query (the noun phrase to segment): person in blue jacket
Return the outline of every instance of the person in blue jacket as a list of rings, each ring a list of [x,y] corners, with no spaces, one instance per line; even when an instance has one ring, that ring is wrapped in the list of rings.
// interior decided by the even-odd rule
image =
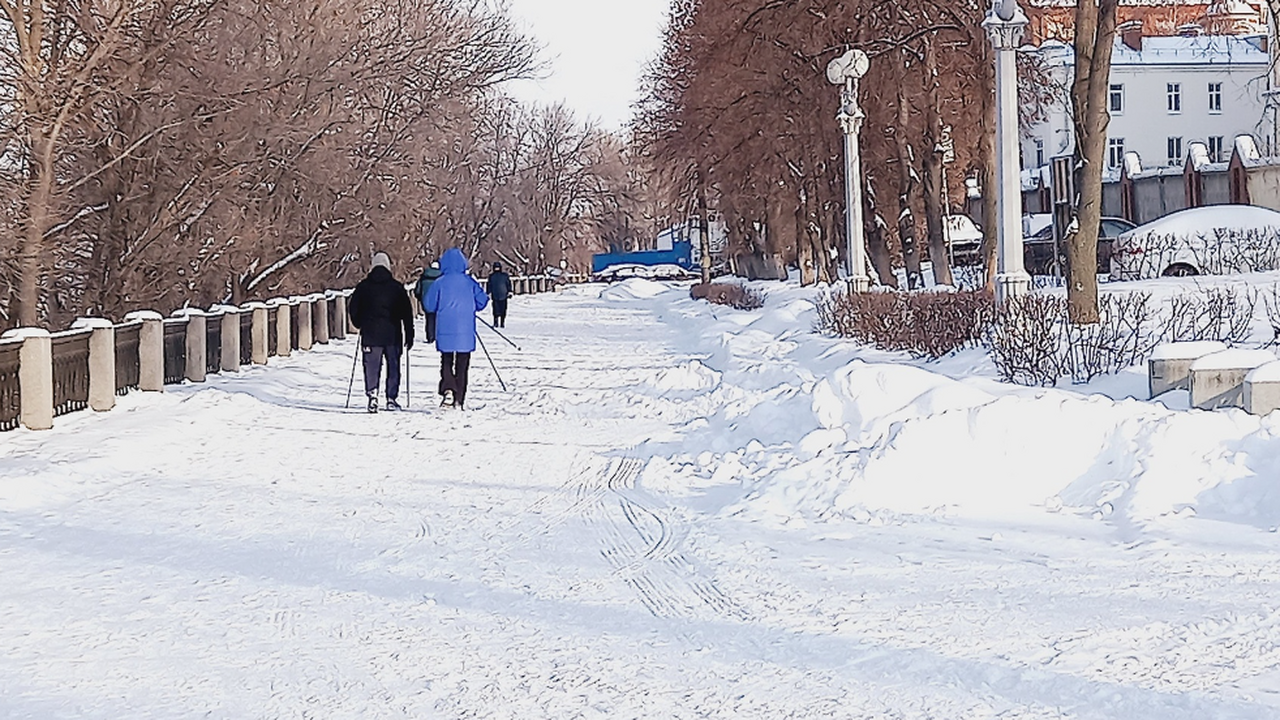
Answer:
[[[443,407],[463,408],[467,390],[470,360],[476,346],[476,314],[488,305],[488,296],[479,283],[467,273],[468,261],[460,249],[453,248],[446,251],[440,261],[441,276],[433,282],[428,290],[423,304],[426,312],[436,314],[436,346],[441,355],[441,377],[439,388]]]

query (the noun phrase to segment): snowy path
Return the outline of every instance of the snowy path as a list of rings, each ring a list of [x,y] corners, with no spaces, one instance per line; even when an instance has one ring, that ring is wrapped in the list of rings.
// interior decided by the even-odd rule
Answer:
[[[1190,533],[1184,524],[1132,533],[1070,514],[1000,519],[834,515],[820,521],[768,522],[750,508],[744,484],[711,477],[677,490],[680,449],[707,427],[695,419],[743,402],[766,410],[790,392],[758,368],[701,393],[699,376],[716,363],[696,307],[656,313],[651,302],[570,293],[525,299],[513,307],[510,334],[524,349],[518,353],[485,335],[512,392],[501,394],[482,354],[473,361],[473,409],[463,414],[436,409],[426,396],[436,377],[434,357],[414,354],[412,412],[371,416],[342,410],[353,345],[349,342],[160,397],[131,395],[110,415],[79,414],[50,434],[10,433],[0,440],[0,716],[7,718],[1024,718],[1274,718],[1280,715],[1280,566],[1274,534],[1229,525]],[[798,343],[742,329],[760,360],[785,357]],[[717,468],[732,452],[718,449],[698,467]],[[747,446],[745,437],[723,439],[727,448]]]

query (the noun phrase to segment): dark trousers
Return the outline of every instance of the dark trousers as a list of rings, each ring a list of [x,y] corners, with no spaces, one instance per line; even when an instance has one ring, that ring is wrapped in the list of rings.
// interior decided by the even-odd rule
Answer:
[[[448,391],[452,391],[455,405],[461,407],[464,402],[468,384],[469,368],[471,353],[449,353],[441,352],[441,378],[439,386],[439,392],[442,396]]]
[[[505,319],[507,314],[508,304],[508,299],[506,298],[500,300],[495,298],[492,302],[492,307],[495,327],[505,327]]]
[[[434,343],[436,338],[436,333],[437,313],[425,313],[425,325],[426,343]]]
[[[402,350],[401,346],[375,346],[373,347],[363,347],[363,361],[366,395],[371,397],[376,396],[384,358],[387,366],[386,381],[386,398],[391,401],[398,398],[401,371],[400,364]]]

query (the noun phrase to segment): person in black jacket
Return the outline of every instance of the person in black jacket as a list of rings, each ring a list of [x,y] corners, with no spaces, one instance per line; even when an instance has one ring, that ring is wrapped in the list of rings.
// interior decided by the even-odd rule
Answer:
[[[505,319],[507,314],[508,302],[512,289],[512,285],[509,275],[502,270],[501,262],[494,262],[493,269],[486,283],[486,290],[492,299],[492,309],[495,327],[505,327]]]
[[[386,381],[386,410],[399,410],[400,362],[402,350],[412,349],[414,340],[413,311],[408,292],[392,275],[390,260],[387,254],[380,252],[373,255],[371,272],[357,286],[349,299],[348,312],[353,325],[359,329],[363,358],[365,384],[369,412],[378,412],[377,390],[384,358],[387,366]]]

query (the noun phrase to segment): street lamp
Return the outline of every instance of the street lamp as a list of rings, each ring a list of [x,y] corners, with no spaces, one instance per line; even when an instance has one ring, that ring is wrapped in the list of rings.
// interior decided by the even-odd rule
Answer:
[[[848,282],[851,292],[865,292],[870,289],[870,279],[866,271],[866,255],[864,239],[860,157],[858,134],[865,116],[857,102],[858,80],[864,76],[869,66],[869,59],[864,52],[854,49],[831,61],[827,68],[827,79],[834,85],[842,86],[842,106],[837,118],[845,136],[846,223],[847,250],[846,254]]]
[[[995,189],[997,213],[996,222],[998,242],[996,289],[997,300],[1001,302],[1026,293],[1030,290],[1031,279],[1024,266],[1021,221],[1021,187],[1018,144],[1019,136],[1016,52],[1029,21],[1015,0],[994,0],[982,26],[989,35],[996,56],[996,124],[997,148]]]

